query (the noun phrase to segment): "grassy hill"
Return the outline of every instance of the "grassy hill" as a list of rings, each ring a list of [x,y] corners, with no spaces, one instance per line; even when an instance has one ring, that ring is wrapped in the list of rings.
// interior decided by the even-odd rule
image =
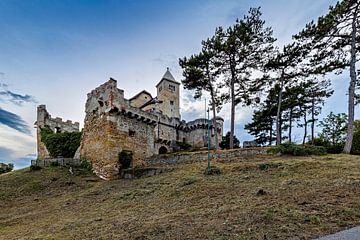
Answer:
[[[157,176],[133,180],[101,181],[90,173],[77,171],[71,176],[68,169],[53,167],[31,172],[27,168],[0,176],[0,239],[7,239],[309,239],[360,224],[360,156],[328,155],[319,157],[274,157],[266,156],[230,162],[217,162],[223,173],[219,176],[203,176],[206,162],[173,166],[174,170]]]

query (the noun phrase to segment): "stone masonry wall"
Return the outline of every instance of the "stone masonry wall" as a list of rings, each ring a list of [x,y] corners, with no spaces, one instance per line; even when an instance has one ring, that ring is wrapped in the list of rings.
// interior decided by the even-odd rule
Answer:
[[[124,99],[122,90],[117,89],[116,85],[116,81],[111,79],[106,83],[94,90],[88,95],[88,99],[86,105],[86,113],[85,124],[81,143],[80,156],[91,162],[97,175],[105,179],[110,179],[117,178],[121,167],[118,158],[119,153],[123,150],[131,150],[133,153],[133,166],[140,165],[142,160],[154,154],[155,142],[155,125],[157,121],[157,116],[140,110],[131,106],[128,100]]]
[[[60,117],[52,118],[51,116],[46,109],[46,105],[39,105],[37,109],[37,120],[35,124],[35,125],[37,129],[37,158],[40,160],[47,158],[50,158],[49,153],[44,143],[42,142],[41,137],[41,129],[45,127],[49,127],[53,132],[78,132],[79,130],[79,123],[70,121],[71,120],[63,121],[62,118],[58,118]]]
[[[208,156],[206,151],[201,151],[197,152],[180,153],[161,155],[153,156],[145,160],[146,165],[161,165],[166,164],[164,165],[174,164],[189,163],[202,161],[206,161]],[[230,160],[242,158],[249,156],[253,156],[266,154],[268,148],[264,147],[258,147],[254,148],[237,149],[229,150],[218,150],[215,157],[216,159],[225,160]],[[212,150],[212,156],[214,153]]]
[[[93,164],[94,171],[101,177],[105,179],[110,179],[117,178],[121,167],[119,162],[118,155],[122,150],[131,150],[133,153],[133,166],[141,164],[143,159],[153,155],[154,141],[154,126],[124,116],[120,114],[105,114],[100,117],[89,118],[83,134],[80,153],[81,157],[89,161]]]

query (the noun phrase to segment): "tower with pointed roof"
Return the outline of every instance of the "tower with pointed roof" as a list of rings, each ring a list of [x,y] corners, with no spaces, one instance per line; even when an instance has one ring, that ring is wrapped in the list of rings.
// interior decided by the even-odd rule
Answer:
[[[180,83],[175,80],[168,67],[165,73],[162,78],[156,86],[157,90],[157,97],[160,103],[158,106],[158,110],[165,115],[169,117],[173,117],[181,119],[180,118],[180,112],[179,91]]]

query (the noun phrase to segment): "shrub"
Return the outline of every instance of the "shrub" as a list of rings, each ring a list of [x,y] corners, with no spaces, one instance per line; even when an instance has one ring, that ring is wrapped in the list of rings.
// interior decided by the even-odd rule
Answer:
[[[316,146],[320,146],[325,148],[327,152],[327,153],[336,154],[342,153],[344,147],[344,143],[341,143],[331,144],[330,141],[328,141],[322,137],[321,136],[319,137],[314,139],[314,145]]]
[[[92,166],[91,162],[87,161],[86,159],[82,159],[80,163],[80,168],[83,169],[91,171],[92,170]]]
[[[57,167],[61,165],[57,162],[51,162],[50,165],[52,167]]]
[[[297,145],[290,143],[285,143],[280,145],[274,146],[268,150],[268,153],[273,154],[278,154],[289,155],[298,156],[319,155],[325,155],[327,152],[326,148],[321,146],[303,145]]]
[[[129,150],[122,150],[119,154],[118,159],[119,157],[119,163],[121,164],[121,168],[124,169],[130,168],[133,158],[133,152]]]
[[[360,120],[356,120],[354,123],[355,126],[354,131],[352,146],[352,148],[351,153],[353,154],[360,155]]]
[[[206,168],[204,174],[207,175],[219,175],[221,174],[221,170],[219,168],[215,166],[211,166],[209,170],[209,168]]]
[[[177,145],[180,149],[181,150],[188,150],[192,147],[191,146],[189,143],[183,142],[178,142],[176,143]]]
[[[31,165],[30,167],[30,171],[37,171],[43,169],[39,166],[35,165]]]
[[[51,156],[52,157],[56,157],[61,156],[67,158],[72,158],[80,145],[81,137],[82,132],[67,132],[55,133],[48,127],[46,127],[41,129],[41,138],[45,145]]]

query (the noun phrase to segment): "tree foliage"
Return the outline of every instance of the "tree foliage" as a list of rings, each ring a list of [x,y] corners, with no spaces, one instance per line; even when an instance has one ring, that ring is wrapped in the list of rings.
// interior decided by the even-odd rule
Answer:
[[[228,133],[224,136],[223,137],[222,142],[220,144],[221,149],[228,149],[232,148],[230,146],[230,134],[231,136],[230,132],[226,132]],[[234,145],[233,148],[239,148],[240,146],[240,142],[235,135],[234,137],[233,135],[233,141]]]
[[[46,127],[41,129],[41,139],[44,143],[46,147],[49,152],[51,157],[56,157],[60,156],[68,158],[72,158],[80,145],[81,138],[82,132],[63,132],[55,133],[48,127]]]
[[[347,115],[343,113],[335,114],[333,112],[329,112],[331,113],[319,123],[319,126],[322,127],[322,131],[320,134],[320,138],[324,139],[324,140],[329,142],[333,145],[344,143],[346,138],[347,124]]]
[[[344,0],[339,2],[335,6],[331,6],[327,14],[318,18],[317,22],[313,21],[307,24],[305,28],[300,33],[295,36],[296,40],[301,43],[304,49],[307,49],[308,55],[308,71],[314,74],[323,74],[335,71],[339,73],[348,67],[350,75],[348,98],[348,125],[346,138],[346,142],[344,148],[344,153],[350,153],[352,144],[354,128],[354,112],[356,95],[357,75],[356,64],[359,60],[360,56],[360,2],[357,0]]]

